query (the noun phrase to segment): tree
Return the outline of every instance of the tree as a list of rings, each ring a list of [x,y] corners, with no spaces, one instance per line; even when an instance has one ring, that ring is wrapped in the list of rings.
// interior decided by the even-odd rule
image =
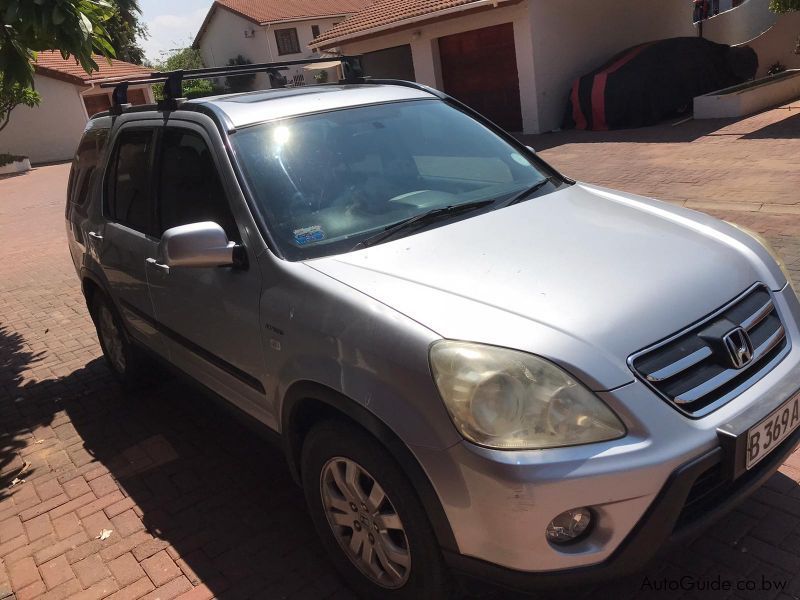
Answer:
[[[32,62],[37,51],[53,49],[60,50],[64,58],[74,56],[78,63],[89,73],[99,68],[92,53],[114,58],[115,52],[106,26],[115,13],[114,7],[103,0],[0,0],[0,70],[4,75],[4,87],[11,87],[16,84],[26,87],[32,86],[34,70]]]
[[[770,9],[774,12],[781,14],[793,11],[800,11],[800,0],[770,0]],[[799,34],[794,53],[800,55],[800,36]]]
[[[800,10],[800,0],[771,0],[770,5],[771,10],[777,13],[783,13],[787,12]]]
[[[161,71],[168,71],[197,69],[205,67],[199,50],[191,47],[181,49],[176,50],[161,61],[157,62],[153,65],[156,70]],[[214,87],[211,81],[206,79],[188,80],[183,83],[183,92],[185,97],[190,98],[196,98],[211,95],[215,93]],[[163,99],[163,84],[157,84],[152,87],[157,98]]]
[[[147,38],[149,34],[146,26],[139,21],[141,13],[137,0],[113,0],[114,8],[114,14],[108,22],[106,26],[110,36],[111,44],[114,48],[118,59],[137,64],[143,64],[145,57],[144,51],[139,44],[139,40]]]
[[[40,97],[38,93],[31,88],[17,83],[6,86],[2,74],[0,74],[0,132],[9,124],[11,112],[17,107],[21,105],[29,107],[35,107],[39,105],[40,101]]]

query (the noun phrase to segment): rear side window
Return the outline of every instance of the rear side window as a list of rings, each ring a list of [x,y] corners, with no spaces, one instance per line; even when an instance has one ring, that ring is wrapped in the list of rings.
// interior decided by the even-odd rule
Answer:
[[[153,211],[150,178],[155,133],[151,130],[127,130],[120,134],[111,164],[107,181],[106,200],[106,214],[110,219],[135,230],[149,234],[153,233]]]
[[[228,203],[220,177],[209,148],[200,135],[180,129],[167,129],[162,139],[160,174],[158,188],[160,227],[160,233],[176,226],[206,221],[216,222],[224,229],[230,240],[239,241],[238,229]]]
[[[109,130],[105,128],[98,128],[86,132],[76,152],[73,162],[68,192],[68,201],[78,208],[85,208],[88,203],[92,181],[104,150],[108,139]]]

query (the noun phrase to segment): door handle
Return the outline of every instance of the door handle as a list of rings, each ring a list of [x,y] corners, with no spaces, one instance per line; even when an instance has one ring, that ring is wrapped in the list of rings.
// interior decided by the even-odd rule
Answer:
[[[89,231],[88,233],[89,237],[93,238],[94,240],[101,241],[104,239],[104,236],[98,233],[93,231]]]
[[[147,258],[146,261],[147,264],[156,268],[162,271],[168,275],[170,271],[170,267],[167,265],[159,263],[155,258]]]

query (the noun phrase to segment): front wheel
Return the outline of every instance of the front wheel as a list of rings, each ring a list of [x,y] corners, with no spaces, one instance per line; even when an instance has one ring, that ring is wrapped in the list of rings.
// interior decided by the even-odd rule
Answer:
[[[305,495],[314,524],[331,559],[354,591],[363,597],[408,599],[429,598],[449,598],[451,594],[450,576],[444,564],[434,535],[423,508],[410,483],[389,454],[376,440],[358,428],[347,423],[332,421],[315,427],[306,437],[302,454],[302,476]]]
[[[96,328],[99,342],[108,366],[118,381],[127,388],[132,389],[138,388],[149,381],[145,373],[144,365],[146,360],[141,351],[131,343],[120,319],[107,296],[102,293],[95,293],[91,299],[90,306],[90,313]]]

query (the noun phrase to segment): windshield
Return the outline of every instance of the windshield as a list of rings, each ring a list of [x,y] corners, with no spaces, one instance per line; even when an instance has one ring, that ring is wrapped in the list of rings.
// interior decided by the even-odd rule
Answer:
[[[437,100],[421,100],[352,108],[260,124],[242,129],[230,136],[247,183],[276,243],[288,260],[300,260],[350,251],[366,239],[395,224],[432,210],[485,200],[498,200],[478,213],[501,207],[502,203],[554,175],[543,165],[537,164],[491,130],[454,107]],[[435,221],[437,226],[445,223],[455,217]],[[544,185],[545,193],[555,188]]]

